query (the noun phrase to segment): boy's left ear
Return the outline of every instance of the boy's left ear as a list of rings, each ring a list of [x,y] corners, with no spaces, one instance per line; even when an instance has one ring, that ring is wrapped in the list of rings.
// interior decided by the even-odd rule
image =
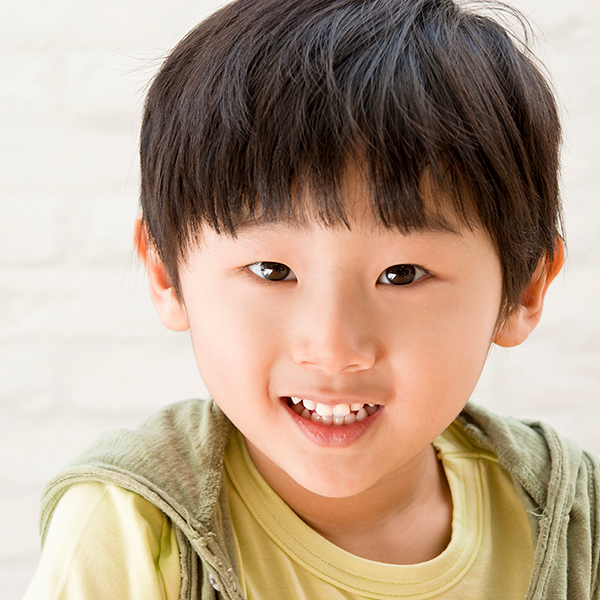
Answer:
[[[512,347],[523,343],[537,325],[542,315],[544,299],[549,286],[558,274],[563,266],[565,257],[564,242],[560,237],[557,241],[554,257],[550,260],[541,261],[536,270],[529,285],[522,294],[520,305],[513,310],[505,323],[497,333],[493,343],[503,347]]]
[[[138,255],[145,267],[148,277],[149,289],[152,302],[162,323],[169,329],[175,331],[184,331],[190,328],[185,307],[179,300],[171,283],[165,265],[155,253],[148,250],[146,240],[146,234],[141,218],[137,216],[134,227],[134,244]]]

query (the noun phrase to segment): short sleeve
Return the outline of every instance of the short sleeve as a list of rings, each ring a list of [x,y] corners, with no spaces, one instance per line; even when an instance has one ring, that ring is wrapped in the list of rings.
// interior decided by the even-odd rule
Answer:
[[[179,554],[174,527],[166,515],[141,496],[114,485],[96,482],[87,482],[73,485],[61,499],[54,512],[39,565],[23,600],[178,600],[180,588],[180,573]]]

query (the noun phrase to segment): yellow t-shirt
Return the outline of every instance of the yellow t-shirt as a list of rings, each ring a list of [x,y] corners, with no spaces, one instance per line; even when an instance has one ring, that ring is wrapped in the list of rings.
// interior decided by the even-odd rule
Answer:
[[[533,551],[526,516],[509,476],[497,463],[495,457],[473,448],[454,425],[433,443],[438,450],[450,485],[454,505],[452,542],[439,557],[418,565],[390,565],[358,558],[333,545],[301,521],[265,482],[249,458],[242,436],[236,432],[227,446],[225,460],[227,492],[235,531],[242,589],[249,600],[291,598],[295,600],[379,598],[435,598],[468,600],[486,598],[498,600],[524,597],[533,563]],[[40,563],[24,600],[104,600],[111,597],[132,600],[178,600],[180,588],[180,564],[175,531],[169,519],[160,510],[140,496],[114,485],[93,482],[76,484],[68,490],[55,508]]]
[[[24,598],[30,600],[178,600],[180,587],[180,567],[178,547],[174,529],[170,520],[162,511],[140,496],[115,485],[87,481],[70,487],[55,508],[39,565]]]
[[[526,515],[509,475],[498,463],[495,456],[473,447],[456,426],[452,426],[434,442],[442,462],[451,490],[453,502],[452,538],[446,550],[433,560],[413,565],[397,565],[375,562],[355,556],[334,545],[305,524],[268,485],[253,465],[241,435],[236,431],[226,451],[225,468],[230,511],[234,525],[242,589],[248,600],[278,600],[282,598],[340,600],[410,598],[442,598],[446,600],[465,600],[487,598],[514,600],[525,596],[533,565],[533,549]]]

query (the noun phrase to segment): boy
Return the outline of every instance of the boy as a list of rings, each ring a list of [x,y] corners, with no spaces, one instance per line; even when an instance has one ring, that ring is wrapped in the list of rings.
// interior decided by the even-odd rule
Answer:
[[[443,0],[241,0],[225,7],[191,32],[170,54],[148,92],[141,141],[143,215],[135,238],[148,274],[152,300],[163,323],[172,330],[190,330],[200,372],[214,401],[189,401],[165,408],[137,430],[108,433],[47,486],[41,518],[45,553],[27,598],[577,598],[598,598],[598,462],[543,426],[502,419],[467,403],[492,343],[510,347],[524,341],[540,319],[545,293],[563,264],[557,177],[560,131],[553,94],[533,63],[496,22]]]

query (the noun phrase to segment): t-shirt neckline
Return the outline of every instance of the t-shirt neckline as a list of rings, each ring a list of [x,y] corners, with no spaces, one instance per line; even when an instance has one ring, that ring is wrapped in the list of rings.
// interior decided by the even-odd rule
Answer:
[[[267,483],[255,467],[247,451],[243,436],[236,430],[226,451],[225,466],[233,484],[253,517],[276,545],[294,561],[321,579],[349,592],[370,598],[383,600],[402,597],[425,598],[437,595],[457,584],[468,571],[475,560],[481,544],[483,525],[483,499],[481,475],[473,461],[460,460],[460,452],[465,446],[461,436],[454,424],[433,442],[449,483],[453,501],[452,538],[446,549],[432,560],[412,565],[397,565],[377,562],[358,557],[338,547],[319,534],[298,517]]]

